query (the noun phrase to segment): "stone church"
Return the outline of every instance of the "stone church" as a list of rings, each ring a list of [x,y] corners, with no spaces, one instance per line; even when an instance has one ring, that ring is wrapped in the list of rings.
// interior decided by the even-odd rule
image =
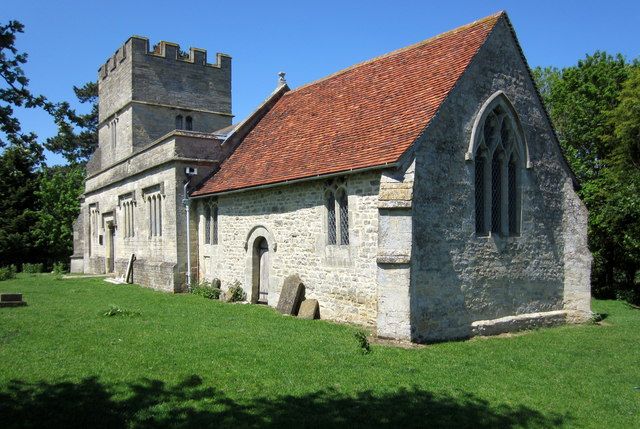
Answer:
[[[499,333],[529,327],[586,320],[590,315],[590,253],[587,246],[587,211],[575,192],[578,184],[566,162],[509,19],[503,12],[351,67],[292,90],[281,73],[277,87],[250,116],[232,125],[231,94],[231,58],[223,53],[209,59],[205,50],[193,48],[184,53],[177,44],[162,42],[151,48],[146,38],[131,36],[99,70],[99,146],[87,167],[87,177],[71,265],[74,272],[124,274],[133,254],[132,282],[163,291],[182,292],[191,284],[219,279],[223,290],[240,283],[249,302],[276,305],[285,277],[297,273],[306,287],[306,297],[319,300],[321,318],[369,326],[382,337],[424,342]]]

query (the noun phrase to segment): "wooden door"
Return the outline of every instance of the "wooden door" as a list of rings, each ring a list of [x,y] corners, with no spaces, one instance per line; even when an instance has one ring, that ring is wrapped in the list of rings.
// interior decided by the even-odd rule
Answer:
[[[269,252],[267,240],[262,238],[258,247],[259,269],[259,295],[258,302],[266,304],[268,303],[269,270]]]

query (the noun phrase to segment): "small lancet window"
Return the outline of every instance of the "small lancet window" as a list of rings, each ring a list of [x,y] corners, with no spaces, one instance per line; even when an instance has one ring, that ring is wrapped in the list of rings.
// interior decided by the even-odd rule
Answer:
[[[336,244],[337,239],[336,222],[335,197],[333,191],[328,191],[326,200],[327,212],[327,217],[328,239],[328,244],[332,245]]]
[[[193,120],[191,116],[187,116],[185,119],[185,121],[186,127],[185,125],[186,130],[193,130]]]
[[[485,117],[484,121],[476,124],[480,132],[477,135],[478,141],[474,143],[475,150],[474,161],[475,205],[475,227],[477,235],[484,235],[488,234],[506,236],[520,234],[521,189],[520,174],[524,152],[523,138],[516,134],[516,121],[515,112],[500,97],[498,101]]]
[[[211,233],[212,237],[212,244],[217,245],[218,243],[218,206],[214,205],[212,212],[212,229]]]
[[[162,197],[160,193],[155,193],[148,197],[149,225],[149,236],[153,237],[162,236]]]
[[[211,244],[211,209],[209,205],[207,205],[206,204],[204,213],[205,223],[204,229],[205,239],[204,237],[205,244]]]
[[[339,189],[338,194],[338,199],[340,224],[340,245],[349,245],[349,234],[348,211],[348,198],[345,189]]]
[[[175,128],[176,130],[180,130],[183,129],[183,116],[181,115],[177,115],[175,118]]]
[[[332,245],[349,245],[349,220],[348,197],[345,178],[339,178],[327,182],[325,188],[325,201],[327,217],[327,244]]]

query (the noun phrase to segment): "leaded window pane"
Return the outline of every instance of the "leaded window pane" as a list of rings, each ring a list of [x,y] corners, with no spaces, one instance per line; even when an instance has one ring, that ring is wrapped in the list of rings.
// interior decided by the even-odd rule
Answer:
[[[211,242],[211,211],[208,205],[205,209],[205,244],[210,244]]]
[[[213,211],[213,215],[212,224],[213,222],[212,240],[213,244],[218,244],[218,207],[214,206]]]
[[[502,194],[501,171],[501,165],[499,153],[494,153],[492,161],[492,200],[491,213],[492,217],[491,221],[491,231],[494,233],[500,233],[501,229],[501,206]]]
[[[336,244],[336,220],[335,203],[335,199],[333,193],[329,193],[327,199],[327,207],[328,229],[328,244]]]
[[[484,184],[485,168],[485,161],[484,154],[479,152],[479,156],[476,157],[475,170],[475,198],[476,232],[479,234],[486,234],[485,221],[485,188]]]
[[[508,168],[508,203],[509,225],[509,230],[510,234],[518,234],[517,215],[517,181],[516,162],[510,162]]]
[[[343,191],[340,196],[340,202],[339,206],[340,212],[340,244],[345,245],[349,244],[349,233],[348,210],[348,198],[345,192]]]

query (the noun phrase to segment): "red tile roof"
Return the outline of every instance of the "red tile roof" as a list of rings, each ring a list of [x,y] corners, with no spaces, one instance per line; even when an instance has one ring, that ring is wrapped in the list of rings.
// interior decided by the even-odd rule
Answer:
[[[476,53],[504,13],[499,13],[416,44],[351,67],[284,94],[248,134],[229,158],[221,164],[220,170],[200,185],[192,195],[203,195],[376,166],[397,162],[429,123]]]

